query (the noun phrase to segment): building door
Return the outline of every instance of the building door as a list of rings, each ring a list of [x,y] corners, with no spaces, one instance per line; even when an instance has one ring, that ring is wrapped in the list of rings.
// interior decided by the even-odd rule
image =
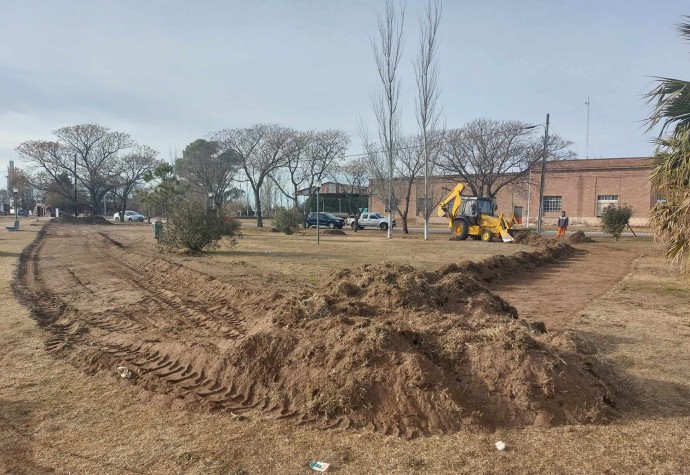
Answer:
[[[514,206],[514,208],[513,213],[518,224],[522,224],[523,214],[523,206]]]

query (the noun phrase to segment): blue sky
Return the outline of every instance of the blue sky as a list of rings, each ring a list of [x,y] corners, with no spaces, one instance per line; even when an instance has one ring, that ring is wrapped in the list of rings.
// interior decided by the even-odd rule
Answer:
[[[134,139],[159,151],[162,158],[213,131],[265,122],[301,129],[341,129],[353,135],[351,153],[360,152],[357,118],[374,127],[369,95],[378,85],[369,41],[376,31],[376,11],[382,9],[383,1],[188,1],[4,0],[0,4],[0,166],[5,169],[17,145],[28,139],[51,139],[53,129],[92,121],[131,134]],[[690,5],[680,1],[552,1],[444,1],[439,59],[442,114],[447,127],[458,127],[475,117],[541,123],[549,112],[553,131],[570,140],[579,156],[585,158],[586,98],[591,97],[589,157],[645,156],[653,152],[642,122],[650,110],[642,98],[656,75],[690,79],[690,44],[684,43],[674,28],[683,15],[690,15]],[[415,133],[413,60],[417,43],[417,19],[425,3],[411,0],[406,3],[406,32],[404,57],[401,65],[403,126],[406,132]]]

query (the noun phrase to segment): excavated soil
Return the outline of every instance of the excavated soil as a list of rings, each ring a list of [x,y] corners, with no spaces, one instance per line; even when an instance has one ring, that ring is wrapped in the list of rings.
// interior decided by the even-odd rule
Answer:
[[[65,224],[70,224],[75,225],[75,224],[98,225],[110,225],[113,224],[105,218],[100,216],[75,217],[67,215],[64,215],[59,217],[52,220],[54,223]]]
[[[568,239],[570,243],[576,244],[585,243],[591,243],[595,241],[591,238],[585,235],[584,231],[579,230],[571,235]]]
[[[486,283],[554,262],[572,252],[570,245],[552,242],[534,251],[494,257],[478,264],[470,262],[450,265],[433,272],[423,272],[408,266],[385,264],[343,269],[317,287],[299,292],[281,292],[279,287],[223,282],[210,275],[168,261],[159,256],[140,254],[97,230],[50,223],[21,256],[15,290],[31,308],[33,316],[49,333],[45,349],[92,374],[122,374],[146,396],[164,399],[175,405],[213,410],[256,413],[322,428],[361,428],[406,437],[453,432],[467,428],[570,424],[608,421],[614,415],[619,391],[605,380],[606,368],[600,366],[591,346],[570,332],[547,332],[543,324],[519,319],[516,309],[488,290]]]

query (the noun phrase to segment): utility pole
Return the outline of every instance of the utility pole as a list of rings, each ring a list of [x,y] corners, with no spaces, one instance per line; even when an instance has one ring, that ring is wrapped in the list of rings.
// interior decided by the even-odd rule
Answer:
[[[588,96],[586,103],[585,103],[587,107],[587,115],[586,136],[586,157],[588,160],[589,156],[589,138],[590,116],[590,97]]]
[[[543,201],[545,178],[545,173],[547,154],[548,137],[549,125],[549,115],[547,112],[546,119],[544,140],[543,151],[541,173],[540,187],[539,200],[538,219],[537,226],[537,234],[541,235],[542,229],[543,205]]]
[[[77,190],[77,153],[75,153],[74,156],[74,190],[75,212],[75,218],[78,217],[78,211]]]

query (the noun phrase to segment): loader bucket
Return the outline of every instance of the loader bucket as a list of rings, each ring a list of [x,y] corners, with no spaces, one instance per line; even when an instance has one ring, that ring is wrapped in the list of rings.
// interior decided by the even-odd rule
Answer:
[[[499,226],[499,232],[504,243],[505,242],[514,242],[514,238],[510,235],[508,231],[506,230],[501,226],[500,228]]]
[[[498,230],[501,236],[503,242],[514,242],[514,239],[510,233],[511,227],[511,222],[506,220],[502,213],[499,217],[499,221]]]

